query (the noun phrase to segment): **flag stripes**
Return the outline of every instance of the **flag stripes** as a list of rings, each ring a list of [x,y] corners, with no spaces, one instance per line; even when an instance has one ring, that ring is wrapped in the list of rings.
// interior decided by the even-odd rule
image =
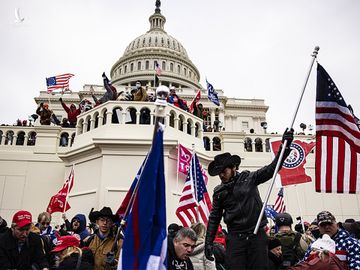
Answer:
[[[318,65],[316,116],[316,156],[315,165],[316,169],[315,176],[316,181],[315,188],[317,192],[336,193],[360,193],[360,170],[359,166],[360,144],[360,132],[353,115],[335,84],[321,65]]]
[[[285,212],[286,207],[285,206],[285,202],[283,196],[283,188],[280,188],[279,193],[278,191],[278,196],[276,200],[274,205],[274,209],[277,213],[281,213]]]
[[[206,189],[204,178],[202,174],[199,161],[196,154],[193,154],[191,160],[187,178],[180,198],[178,207],[176,210],[176,214],[179,219],[184,226],[189,227],[193,222],[199,222],[207,224],[211,208],[211,202],[210,198]]]
[[[69,82],[70,78],[74,76],[74,75],[70,73],[66,73],[66,74],[59,75],[47,78],[46,79],[47,87],[47,91],[50,93],[56,89],[63,88],[61,89],[65,89],[69,88]]]

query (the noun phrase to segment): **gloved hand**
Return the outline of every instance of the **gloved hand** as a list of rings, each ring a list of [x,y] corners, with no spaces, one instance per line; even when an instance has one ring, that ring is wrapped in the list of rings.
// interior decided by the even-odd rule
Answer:
[[[60,96],[59,100],[62,104],[62,100],[63,101],[61,97]]]
[[[204,252],[207,259],[211,261],[214,261],[213,252],[213,243],[205,243],[205,247]]]
[[[292,128],[289,130],[287,127],[282,137],[282,142],[283,144],[286,139],[286,146],[284,147],[289,148],[293,140],[293,137],[294,129]]]

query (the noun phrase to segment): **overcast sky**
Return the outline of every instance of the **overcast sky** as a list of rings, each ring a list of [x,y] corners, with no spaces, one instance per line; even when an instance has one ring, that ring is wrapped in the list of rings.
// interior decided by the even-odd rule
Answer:
[[[320,46],[318,60],[328,72],[337,85],[346,101],[352,105],[356,114],[360,115],[360,103],[357,80],[360,76],[360,0],[230,0],[226,1],[200,0],[162,0],[161,11],[166,18],[165,30],[180,41],[186,49],[190,58],[200,71],[201,83],[205,87],[205,77],[218,89],[222,89],[228,97],[264,99],[269,108],[267,115],[269,130],[282,132],[291,122],[311,60],[310,55],[316,45]],[[45,78],[68,72],[76,75],[70,81],[70,88],[74,91],[80,91],[85,84],[102,84],[101,72],[109,73],[112,66],[122,55],[128,44],[134,39],[149,30],[149,16],[154,13],[155,0],[138,0],[134,1],[108,0],[0,0],[0,89],[2,96],[0,111],[0,123],[13,124],[17,118],[25,119],[37,109],[33,98],[42,90],[46,90]],[[314,66],[294,127],[299,131],[299,123],[314,124],[316,70]],[[15,24],[14,8],[20,8],[20,15],[26,19],[20,24]]]

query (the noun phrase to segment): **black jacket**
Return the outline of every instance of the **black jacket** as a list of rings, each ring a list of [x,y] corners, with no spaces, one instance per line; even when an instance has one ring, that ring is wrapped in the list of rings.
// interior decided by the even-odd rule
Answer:
[[[258,170],[253,172],[246,171],[236,172],[236,174],[229,182],[220,184],[214,189],[212,209],[209,217],[206,238],[206,243],[212,243],[216,235],[217,229],[222,217],[223,217],[228,229],[229,233],[251,233],[255,227],[263,204],[257,187],[258,185],[267,181],[272,178],[278,159],[278,154],[276,157],[269,165],[265,166]],[[266,226],[267,220],[265,214],[264,214],[261,221],[260,227]],[[285,151],[283,161],[287,156],[290,151]]]
[[[194,270],[194,269],[191,261],[189,257],[187,260],[181,260],[177,258],[174,247],[173,241],[171,238],[169,241],[168,239],[168,244],[167,263],[167,269],[170,270]]]
[[[13,237],[11,229],[8,229],[6,232],[0,235],[0,269],[13,269],[24,270],[31,269],[32,264],[37,264],[40,269],[44,268],[49,267],[48,263],[46,259],[40,236],[34,233],[30,232],[26,241],[19,254],[17,240]]]

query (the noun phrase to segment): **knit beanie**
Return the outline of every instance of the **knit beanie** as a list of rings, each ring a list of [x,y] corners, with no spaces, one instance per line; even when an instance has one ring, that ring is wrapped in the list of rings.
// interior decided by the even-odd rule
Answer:
[[[272,249],[277,247],[282,245],[281,244],[281,243],[279,239],[275,238],[273,239],[269,239],[268,244],[268,250],[272,250]]]

